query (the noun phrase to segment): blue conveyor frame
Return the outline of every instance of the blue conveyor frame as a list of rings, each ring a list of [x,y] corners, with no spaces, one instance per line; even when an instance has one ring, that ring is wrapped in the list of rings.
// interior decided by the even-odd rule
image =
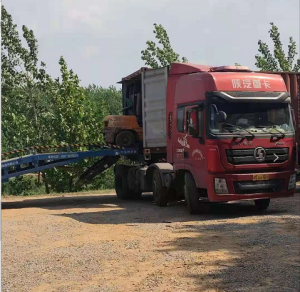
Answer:
[[[2,173],[1,179],[2,183],[7,182],[11,178],[27,174],[46,170],[55,167],[66,165],[72,163],[74,163],[87,158],[97,157],[120,156],[125,156],[134,154],[138,154],[138,149],[133,148],[115,149],[108,149],[104,148],[102,149],[85,151],[73,152],[48,153],[27,155],[19,157],[1,161],[1,165]]]

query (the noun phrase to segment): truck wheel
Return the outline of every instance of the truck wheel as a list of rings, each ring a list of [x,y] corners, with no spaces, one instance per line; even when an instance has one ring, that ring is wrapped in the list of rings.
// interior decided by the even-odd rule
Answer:
[[[140,198],[142,193],[140,192],[134,192],[136,191],[130,189],[128,183],[128,178],[127,180],[128,174],[128,170],[126,166],[121,165],[117,166],[116,165],[115,180],[115,188],[118,199],[119,198],[124,200],[129,199],[136,199]]]
[[[185,174],[184,181],[185,181],[184,185],[184,189],[185,201],[186,199],[188,209],[190,214],[196,214],[200,212],[201,208],[201,203],[199,200],[200,197],[198,191],[196,184],[192,175],[190,172],[186,172]]]
[[[269,207],[270,201],[270,199],[257,199],[259,200],[254,200],[255,205],[258,210],[265,210]]]
[[[126,175],[126,171],[125,167],[121,165],[116,167],[115,178],[115,187],[116,193],[118,198],[123,199],[128,199],[130,196],[130,192],[127,181]]]
[[[133,145],[135,141],[135,137],[133,133],[129,131],[122,131],[118,133],[116,137],[116,144],[121,147],[129,147]]]
[[[153,173],[152,183],[152,187],[153,195],[155,203],[159,206],[166,206],[168,202],[168,195],[167,188],[163,186],[163,183],[159,172],[156,168]]]

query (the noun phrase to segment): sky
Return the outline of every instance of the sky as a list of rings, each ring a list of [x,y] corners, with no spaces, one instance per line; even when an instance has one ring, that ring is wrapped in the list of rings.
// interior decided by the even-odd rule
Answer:
[[[192,63],[211,65],[232,65],[236,62],[255,70],[255,56],[258,52],[258,39],[264,40],[272,49],[272,43],[269,36],[270,22],[274,22],[279,28],[285,50],[287,50],[289,36],[293,37],[299,47],[299,0],[153,0],[149,1],[135,0],[2,0],[2,4],[12,16],[19,29],[24,25],[33,30],[38,41],[39,47],[39,59],[47,64],[47,72],[55,78],[60,75],[58,63],[60,56],[64,57],[69,67],[79,76],[82,85],[94,84],[105,87],[115,84],[123,78],[145,65],[141,58],[141,50],[146,49],[146,40],[155,40],[153,32],[153,23],[162,24],[167,31],[174,51],[187,58]]]

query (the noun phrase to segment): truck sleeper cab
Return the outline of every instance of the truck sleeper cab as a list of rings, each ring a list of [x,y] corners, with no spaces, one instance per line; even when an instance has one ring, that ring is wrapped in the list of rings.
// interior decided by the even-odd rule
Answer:
[[[296,166],[297,156],[293,115],[290,97],[283,80],[280,76],[251,72],[247,67],[239,66],[212,67],[183,63],[173,63],[168,71],[165,95],[165,119],[164,123],[165,143],[158,146],[166,145],[166,161],[138,167],[129,167],[128,182],[128,191],[133,185],[136,193],[152,190],[157,205],[166,205],[170,197],[180,199],[185,197],[190,213],[196,213],[201,209],[202,201],[221,202],[244,200],[254,200],[258,208],[263,209],[268,207],[270,198],[292,196],[296,185]],[[142,103],[147,104],[152,99],[161,100],[152,93],[161,96],[163,92],[158,92],[157,87],[149,95],[149,81],[147,91],[143,90]],[[144,134],[144,151],[149,155],[154,151]],[[157,130],[148,122],[146,130],[148,137]]]

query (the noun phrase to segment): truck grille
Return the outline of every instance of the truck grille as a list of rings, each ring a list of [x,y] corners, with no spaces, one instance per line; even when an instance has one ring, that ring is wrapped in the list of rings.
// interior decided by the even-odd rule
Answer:
[[[282,191],[284,189],[285,181],[284,179],[273,179],[275,180],[261,181],[247,181],[233,182],[236,195],[237,194],[244,194],[263,193],[270,193]]]
[[[265,148],[266,154],[265,160],[261,162],[259,162],[255,159],[254,154],[254,150],[256,149],[236,149],[238,150],[228,149],[226,150],[227,158],[228,162],[235,165],[246,164],[272,163],[280,163],[284,162],[288,159],[289,149],[290,148]],[[274,162],[276,158],[276,154],[279,158]]]

